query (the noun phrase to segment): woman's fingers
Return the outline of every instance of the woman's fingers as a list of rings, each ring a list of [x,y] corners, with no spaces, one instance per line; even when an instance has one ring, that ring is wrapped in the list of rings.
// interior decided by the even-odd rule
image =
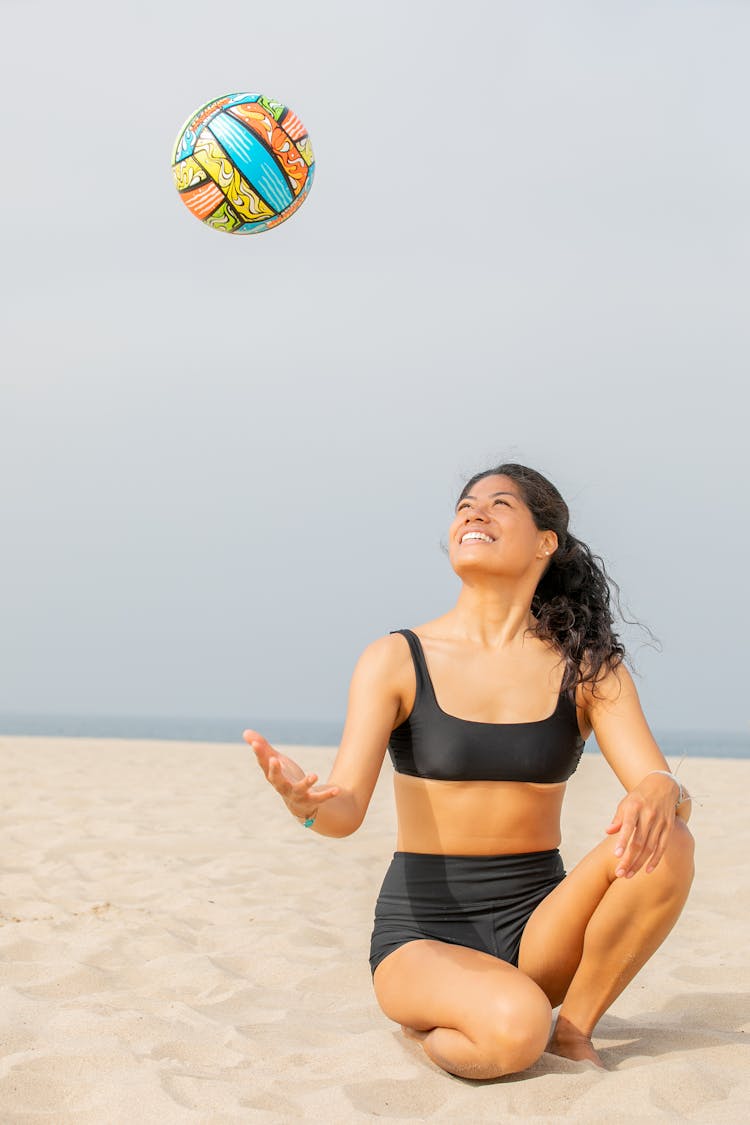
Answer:
[[[617,833],[614,850],[616,860],[615,877],[632,878],[644,865],[647,874],[654,870],[662,857],[674,822],[674,813],[671,798],[667,799],[662,795],[657,801],[652,793],[647,793],[637,790],[627,795],[618,806],[610,824],[605,831],[610,835]]]
[[[291,783],[284,777],[280,762],[277,755],[271,755],[268,759],[265,770],[267,779],[282,796],[291,788]],[[262,760],[259,764],[263,765]]]
[[[268,768],[271,760],[276,753],[273,748],[263,736],[254,730],[245,730],[243,733],[243,738],[251,747],[255,753],[257,761],[268,778]]]
[[[290,758],[274,749],[261,734],[252,730],[248,730],[243,733],[244,739],[254,751],[256,758],[266,777],[270,781],[281,791],[284,783],[293,783],[305,777],[305,773],[299,765]]]
[[[615,870],[616,877],[631,877],[643,861],[641,857],[649,836],[649,829],[643,818],[643,809],[627,796],[617,809],[609,829],[614,832],[614,825],[619,825],[619,831],[615,843],[614,854],[619,860]]]
[[[307,777],[298,765],[291,760],[275,752],[269,757],[266,777],[284,798],[291,793],[296,785],[304,785],[307,781]]]
[[[640,836],[636,832],[631,842],[615,872],[617,877],[631,878],[640,868],[649,852],[644,837]]]
[[[291,786],[291,796],[297,800],[309,800],[318,803],[322,803],[334,796],[338,795],[340,789],[336,786],[324,786],[320,788],[315,788],[315,784],[318,780],[317,774],[310,774]]]
[[[247,730],[243,734],[243,738],[251,747],[255,753],[259,764],[263,767],[265,772],[272,759],[280,759],[294,766],[301,776],[303,771],[291,760],[280,754],[262,735],[255,731]]]
[[[641,842],[634,829],[629,843],[620,853],[621,857],[615,871],[616,877],[627,877],[633,873],[633,865],[637,857],[641,850]],[[618,854],[617,848],[614,854]]]
[[[272,752],[273,749],[266,739],[259,732],[249,729],[243,732],[243,739],[257,752]]]
[[[308,799],[313,802],[317,806],[325,802],[338,795],[340,791],[336,786],[325,788],[324,789],[310,790],[307,795]]]
[[[655,849],[649,858],[646,868],[647,875],[653,871],[661,859],[666,849],[666,845],[669,837],[669,828],[665,826],[658,839],[657,844]]]
[[[615,843],[614,854],[619,857],[623,856],[628,846],[632,841],[637,825],[637,816],[632,812],[627,812],[623,811],[619,817],[621,825],[617,839]]]
[[[261,734],[252,730],[246,730],[243,734],[243,738],[252,748],[267,780],[280,795],[294,815],[307,816],[323,803],[338,795],[340,791],[339,787],[329,785],[315,788],[319,776],[314,773],[305,773],[299,765],[290,758],[276,751]]]
[[[662,841],[663,834],[666,830],[659,818],[652,821],[645,820],[639,821],[635,826],[629,843],[615,871],[617,877],[631,878],[648,861],[647,871],[652,870],[660,858],[666,844],[666,838]]]
[[[340,793],[340,789],[336,786],[325,786],[321,788],[314,788],[319,776],[315,774],[306,774],[296,781],[292,781],[285,775],[283,766],[277,755],[269,763],[267,778],[293,812],[303,815]]]

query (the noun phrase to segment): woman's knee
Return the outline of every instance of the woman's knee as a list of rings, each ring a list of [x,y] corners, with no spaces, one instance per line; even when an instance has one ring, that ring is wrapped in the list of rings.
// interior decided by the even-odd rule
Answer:
[[[433,947],[411,943],[387,958],[375,972],[374,983],[378,1001],[385,1014],[396,1022],[426,1033],[423,1046],[433,1060],[449,1072],[477,1078],[492,1078],[522,1070],[533,1064],[545,1049],[551,1026],[551,1007],[543,991],[523,973],[484,954],[460,948],[439,949],[437,958]],[[459,1032],[463,1038],[458,1047],[453,1038],[454,1032]]]
[[[662,860],[675,874],[683,877],[689,885],[694,875],[694,862],[695,842],[691,832],[685,823],[678,819],[668,841],[664,856]]]
[[[681,905],[685,901],[694,877],[694,838],[683,821],[678,821],[668,840],[664,853],[657,865],[651,873],[645,874],[640,884],[644,892],[648,891],[650,900],[655,896],[658,901],[664,903],[678,901]]]
[[[515,995],[504,994],[496,997],[489,1003],[483,1015],[481,1028],[476,1029],[482,1053],[492,1060],[497,1076],[514,1073],[524,1070],[536,1062],[545,1049],[549,1038],[552,1019],[552,1010],[549,1002],[543,991],[530,981],[524,981],[524,987],[512,990]]]

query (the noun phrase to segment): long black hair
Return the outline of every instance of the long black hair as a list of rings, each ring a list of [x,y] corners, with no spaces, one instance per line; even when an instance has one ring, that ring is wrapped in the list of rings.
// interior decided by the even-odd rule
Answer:
[[[537,622],[535,635],[552,643],[566,661],[561,690],[572,690],[580,683],[591,683],[594,688],[598,680],[625,661],[626,650],[614,628],[614,605],[620,615],[619,588],[607,573],[603,560],[568,531],[569,509],[558,489],[537,470],[515,463],[505,463],[476,474],[464,486],[458,501],[465,497],[479,480],[489,476],[503,475],[515,482],[538,530],[553,530],[558,536],[558,546],[536,588],[531,607]]]

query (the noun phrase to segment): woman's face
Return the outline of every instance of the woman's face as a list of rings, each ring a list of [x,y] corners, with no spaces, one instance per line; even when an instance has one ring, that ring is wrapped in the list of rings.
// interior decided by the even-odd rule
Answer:
[[[558,544],[555,532],[537,529],[530,511],[522,499],[519,488],[510,478],[498,475],[482,478],[471,487],[469,494],[459,501],[449,535],[449,555],[453,568],[459,576],[486,571],[491,574],[520,577],[540,560],[545,563]]]

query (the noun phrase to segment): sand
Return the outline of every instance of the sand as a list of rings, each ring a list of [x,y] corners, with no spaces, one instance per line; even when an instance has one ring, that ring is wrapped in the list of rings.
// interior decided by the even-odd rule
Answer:
[[[465,1082],[442,1073],[379,1012],[372,992],[367,956],[373,904],[395,840],[389,764],[385,767],[363,829],[347,840],[328,840],[307,832],[291,819],[243,746],[7,737],[0,739],[3,771],[0,1050],[0,1121],[17,1125],[46,1121],[61,1125],[145,1123],[343,1122],[385,1121],[630,1123],[635,1121],[729,1123],[750,1122],[748,915],[750,911],[746,795],[750,789],[750,761],[690,759],[680,771],[699,798],[691,824],[698,841],[696,883],[683,916],[666,943],[600,1023],[595,1039],[608,1071],[545,1055],[525,1074],[489,1083]],[[600,838],[620,792],[603,760],[586,755],[568,790],[563,854],[568,867]],[[324,776],[333,751],[309,747],[292,752]]]

